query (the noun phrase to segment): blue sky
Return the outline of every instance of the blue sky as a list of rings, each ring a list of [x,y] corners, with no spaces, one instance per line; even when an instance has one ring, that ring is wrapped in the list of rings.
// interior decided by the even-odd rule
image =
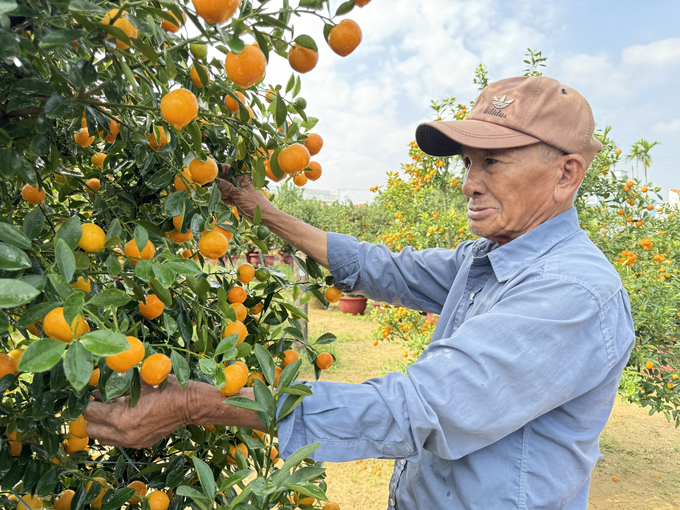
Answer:
[[[430,119],[429,101],[453,95],[466,104],[478,94],[472,82],[475,67],[480,63],[487,64],[492,81],[522,74],[527,47],[541,50],[548,60],[543,73],[579,90],[590,101],[599,127],[612,125],[612,136],[626,154],[634,141],[640,138],[663,143],[652,150],[653,163],[649,175],[667,199],[669,187],[680,188],[680,178],[675,170],[680,164],[680,110],[677,99],[680,74],[680,39],[677,26],[680,4],[678,0],[629,1],[477,0],[374,0],[362,9],[356,8],[346,16],[358,22],[363,32],[363,42],[350,56],[342,58],[334,54],[323,41],[321,22],[304,16],[296,24],[296,33],[307,33],[315,38],[320,48],[319,66],[302,77],[302,96],[308,100],[308,114],[321,119],[315,130],[325,138],[324,148],[316,158],[324,170],[321,180],[307,184],[310,189],[331,190],[342,189],[357,202],[371,198],[368,187],[386,184],[386,172],[399,170],[401,163],[407,162],[407,150],[418,123]],[[285,84],[291,72],[288,62],[273,54],[265,82]]]

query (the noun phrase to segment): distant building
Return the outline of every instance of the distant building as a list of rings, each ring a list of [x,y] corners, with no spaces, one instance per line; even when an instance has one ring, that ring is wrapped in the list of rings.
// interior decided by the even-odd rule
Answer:
[[[373,193],[366,189],[348,189],[326,190],[303,188],[303,197],[306,199],[315,199],[323,202],[330,203],[337,201],[343,203],[343,202],[352,201],[355,205],[359,203],[366,203],[371,201],[373,197]]]
[[[680,190],[674,189],[670,188],[672,189],[669,189],[669,205],[674,206],[680,206]]]

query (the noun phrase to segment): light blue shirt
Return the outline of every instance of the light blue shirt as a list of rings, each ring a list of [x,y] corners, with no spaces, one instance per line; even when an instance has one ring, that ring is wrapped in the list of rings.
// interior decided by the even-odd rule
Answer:
[[[634,344],[634,330],[628,297],[616,270],[580,228],[576,210],[572,208],[501,247],[486,238],[462,243],[455,250],[435,249],[416,251],[409,247],[395,255],[384,246],[361,243],[349,236],[328,233],[329,263],[337,286],[344,291],[363,291],[373,299],[441,315],[430,344],[407,374],[394,373],[359,384],[310,382],[314,394],[279,423],[279,444],[284,458],[305,443],[322,442],[313,459],[340,463],[365,458],[397,459],[390,487],[388,509],[484,509],[586,509],[590,477],[598,457],[598,438],[611,412],[620,377]]]

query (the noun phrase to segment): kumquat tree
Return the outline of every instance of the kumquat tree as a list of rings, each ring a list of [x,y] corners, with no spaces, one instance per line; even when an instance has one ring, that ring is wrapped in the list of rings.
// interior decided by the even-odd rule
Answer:
[[[680,332],[680,315],[677,305],[680,295],[680,212],[676,206],[661,203],[660,188],[639,179],[615,176],[614,169],[624,161],[622,151],[610,137],[611,127],[596,131],[595,136],[604,144],[604,150],[596,156],[581,185],[575,203],[583,229],[618,271],[629,294],[637,341],[621,380],[620,391],[623,399],[648,408],[650,413],[661,412],[676,427],[680,426],[680,354],[676,345]],[[391,223],[378,238],[395,252],[409,246],[418,249],[433,247],[455,249],[460,242],[475,239],[468,230],[461,185],[464,175],[458,157],[434,158],[425,154],[412,141],[409,145],[409,163],[402,165],[403,177],[396,172],[388,172],[386,187],[373,187],[376,197],[392,214]],[[378,324],[373,334],[374,346],[383,340],[400,342],[405,359],[386,368],[406,371],[428,345],[435,323],[418,312],[401,308],[382,307],[372,313]],[[455,104],[455,98],[433,103],[436,119],[462,119],[470,109],[463,104]],[[525,74],[536,74],[545,57],[535,58],[541,53],[531,52],[530,67]],[[485,67],[480,65],[474,81],[482,90],[488,83]]]
[[[306,314],[292,303],[316,298],[326,305],[322,272],[313,259],[299,264],[310,275],[310,283],[291,282],[280,271],[244,264],[235,267],[225,253],[249,241],[264,251],[269,234],[258,208],[251,223],[223,203],[215,180],[222,164],[225,179],[247,174],[265,195],[268,182],[289,179],[298,185],[321,176],[321,167],[309,159],[320,151],[324,140],[312,130],[318,120],[306,114],[299,75],[315,68],[321,39],[339,56],[348,56],[361,42],[361,29],[352,19],[338,19],[369,0],[345,1],[333,15],[326,0],[303,0],[294,8],[286,0],[92,1],[0,0],[0,380],[0,507],[66,510],[136,508],[147,510],[210,509],[339,508],[326,500],[324,467],[307,459],[317,445],[305,446],[283,461],[277,453],[276,420],[289,413],[311,390],[295,382],[301,362],[292,342],[300,342],[317,375],[334,361],[315,347],[334,341],[332,333],[306,342],[299,327]],[[142,384],[164,387],[171,373],[181,387],[192,379],[214,384],[232,405],[257,411],[269,434],[205,423],[186,426],[149,449],[107,448],[88,438],[83,412],[95,390],[104,401],[124,396],[136,404]],[[267,64],[271,58],[287,58],[294,72],[284,87],[266,79]],[[319,18],[319,35],[296,34],[291,20],[304,15]],[[232,396],[246,384],[254,388],[255,400]]]

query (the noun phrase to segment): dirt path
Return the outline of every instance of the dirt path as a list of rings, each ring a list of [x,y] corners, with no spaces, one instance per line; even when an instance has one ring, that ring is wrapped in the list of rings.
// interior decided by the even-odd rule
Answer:
[[[605,462],[599,462],[593,473],[588,508],[592,510],[667,510],[680,508],[680,433],[660,415],[649,416],[646,410],[617,401],[609,421],[601,437],[601,449],[605,456]],[[337,364],[325,375],[324,380],[358,383],[375,376],[386,359],[399,359],[401,352],[399,345],[382,342],[376,347],[372,344],[371,333],[375,324],[365,317],[358,318],[342,315],[334,305],[331,311],[310,310],[310,336],[314,337],[329,331],[338,335],[338,341],[330,348],[337,358]],[[362,462],[328,463],[328,496],[344,510],[385,510],[387,501],[389,479],[392,472],[392,461],[380,461],[369,459]],[[312,373],[308,368],[307,377]],[[612,480],[616,475],[618,482]]]

